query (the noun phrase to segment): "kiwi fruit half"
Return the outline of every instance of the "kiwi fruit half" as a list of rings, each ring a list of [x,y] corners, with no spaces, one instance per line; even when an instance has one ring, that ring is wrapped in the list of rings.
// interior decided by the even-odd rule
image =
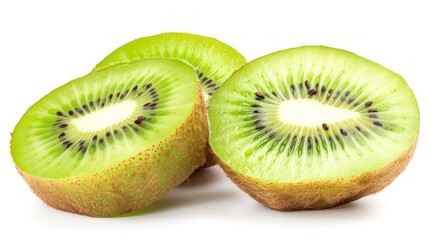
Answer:
[[[321,46],[305,46],[281,51],[256,59],[235,72],[214,95],[209,108],[210,136],[210,143],[218,161],[229,177],[243,190],[258,201],[273,209],[284,210],[323,209],[349,202],[379,191],[392,182],[404,169],[411,158],[415,148],[419,129],[419,111],[415,97],[403,78],[397,74],[375,63],[347,51]]]
[[[196,72],[202,88],[205,101],[207,106],[211,97],[215,92],[228,78],[233,72],[246,63],[245,59],[238,51],[226,44],[214,38],[186,33],[166,33],[140,38],[125,44],[115,50],[103,59],[100,63],[96,65],[95,70],[119,63],[127,62],[147,58],[171,58],[180,60],[192,66]],[[214,162],[208,151],[205,167],[212,166]]]
[[[112,66],[72,81],[51,92],[36,103],[25,113],[12,133],[11,146],[11,153],[19,171],[34,192],[44,201],[55,208],[79,214],[100,217],[109,217],[129,212],[149,205],[186,179],[198,167],[203,164],[208,131],[206,110],[202,94],[194,69],[180,61],[171,59],[148,59]]]

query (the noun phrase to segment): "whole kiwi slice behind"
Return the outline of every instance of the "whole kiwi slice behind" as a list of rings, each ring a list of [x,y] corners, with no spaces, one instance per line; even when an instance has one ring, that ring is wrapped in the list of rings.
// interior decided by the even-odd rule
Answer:
[[[147,58],[171,58],[180,60],[192,66],[196,72],[202,89],[206,105],[208,106],[211,97],[215,92],[228,78],[232,73],[246,63],[245,58],[236,50],[225,43],[214,38],[187,33],[170,32],[136,39],[116,49],[95,66],[94,71],[116,64]],[[208,150],[204,167],[212,166],[215,163],[212,158]]]
[[[305,46],[281,51],[256,59],[235,72],[214,95],[209,108],[210,134],[210,144],[220,164],[230,178],[243,190],[260,202],[271,208],[281,210],[322,209],[349,202],[379,191],[389,184],[404,170],[411,158],[416,145],[419,128],[419,111],[415,97],[403,78],[397,74],[375,63],[347,51],[321,46]]]
[[[194,69],[180,61],[169,59],[147,59],[111,66],[72,81],[56,89],[31,106],[20,120],[13,132],[11,142],[11,153],[18,169],[36,195],[53,207],[70,212],[92,216],[103,217],[114,216],[147,206],[189,177],[192,172],[203,163],[208,129],[206,118],[206,110],[202,94]]]

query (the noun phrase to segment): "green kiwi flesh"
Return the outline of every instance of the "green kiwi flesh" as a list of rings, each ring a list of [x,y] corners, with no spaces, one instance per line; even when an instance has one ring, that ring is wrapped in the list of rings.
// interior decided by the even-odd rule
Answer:
[[[221,166],[238,186],[254,198],[272,208],[282,210],[316,209],[332,207],[342,203],[348,202],[378,191],[390,183],[405,167],[412,156],[417,140],[419,128],[419,111],[415,97],[403,78],[397,74],[375,63],[347,51],[321,46],[307,46],[277,52],[252,61],[234,73],[214,95],[209,108],[209,116],[211,136],[209,142]]]
[[[119,63],[127,62],[145,58],[171,58],[180,60],[192,66],[196,71],[201,84],[206,102],[233,72],[246,63],[245,58],[236,50],[230,46],[214,38],[187,33],[179,33],[171,32],[140,38],[125,44],[112,52],[96,65],[95,70]]]
[[[149,205],[184,180],[197,168],[203,164],[207,134],[206,110],[201,91],[194,69],[180,61],[169,59],[146,59],[109,67],[72,81],[56,89],[44,97],[28,109],[19,122],[13,132],[11,142],[11,153],[18,169],[35,193],[49,205],[66,211],[93,216],[115,216]]]
[[[207,106],[211,97],[215,92],[228,78],[233,72],[246,63],[245,58],[236,50],[230,46],[214,38],[194,34],[171,32],[140,38],[125,44],[112,52],[96,65],[95,70],[101,69],[105,67],[120,63],[132,61],[145,58],[171,58],[180,60],[192,66],[196,72],[202,88],[205,101]],[[211,155],[207,151],[205,167],[214,165]]]

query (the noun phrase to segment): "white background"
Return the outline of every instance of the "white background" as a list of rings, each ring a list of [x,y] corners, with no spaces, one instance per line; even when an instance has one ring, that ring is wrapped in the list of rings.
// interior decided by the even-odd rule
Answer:
[[[232,236],[242,239],[251,237],[289,239],[302,238],[359,239],[379,237],[392,237],[409,238],[418,234],[420,239],[428,238],[429,201],[427,184],[429,179],[428,149],[428,113],[429,93],[428,89],[429,49],[428,44],[429,8],[421,1],[314,1],[189,1],[185,0],[175,1],[24,1],[16,0],[0,2],[0,219],[0,239],[12,239],[7,236],[49,239],[131,239],[142,239],[166,236],[173,238],[228,238]],[[135,216],[109,219],[97,219],[61,212],[47,206],[34,196],[15,170],[9,151],[10,132],[28,107],[53,89],[88,72],[106,55],[119,46],[136,38],[168,31],[182,31],[215,37],[233,46],[249,60],[282,49],[304,45],[325,45],[347,49],[381,64],[401,74],[408,82],[418,99],[421,113],[421,126],[419,143],[414,158],[406,170],[395,182],[380,193],[340,207],[323,211],[278,212],[262,206],[235,187],[217,166],[203,171],[147,209]]]

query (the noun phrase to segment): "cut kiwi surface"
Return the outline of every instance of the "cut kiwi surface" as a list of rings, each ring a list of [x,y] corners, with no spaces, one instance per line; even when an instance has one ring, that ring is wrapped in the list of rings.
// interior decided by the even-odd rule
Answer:
[[[151,204],[168,191],[182,182],[198,167],[203,164],[207,134],[206,109],[194,69],[180,61],[169,59],[147,59],[112,66],[77,79],[53,91],[34,104],[22,117],[12,134],[11,153],[18,169],[33,190],[40,198],[53,207],[75,213],[93,216],[113,216],[125,213]]]
[[[125,44],[112,52],[107,56],[95,67],[95,71],[115,64],[153,57],[160,58],[171,58],[180,60],[192,66],[195,70],[201,85],[206,105],[208,105],[210,98],[215,92],[228,78],[233,72],[246,63],[245,59],[238,51],[226,44],[214,38],[186,33],[173,33],[166,33],[140,38]],[[205,167],[212,166],[214,162],[208,151]]]
[[[180,60],[192,66],[196,71],[203,90],[205,100],[208,101],[210,97],[228,78],[233,72],[246,63],[245,59],[240,53],[230,46],[214,38],[186,33],[173,33],[166,33],[140,38],[125,44],[112,52],[96,65],[95,70],[119,63],[153,57],[160,58],[171,58]]]
[[[419,132],[419,111],[415,97],[403,78],[397,74],[375,63],[347,51],[321,46],[307,46],[278,52],[256,59],[235,72],[214,95],[209,108],[210,134],[210,144],[221,166],[236,184],[254,198],[272,208],[282,210],[318,209],[331,207],[357,199],[380,190],[389,184],[403,171],[413,154]]]

